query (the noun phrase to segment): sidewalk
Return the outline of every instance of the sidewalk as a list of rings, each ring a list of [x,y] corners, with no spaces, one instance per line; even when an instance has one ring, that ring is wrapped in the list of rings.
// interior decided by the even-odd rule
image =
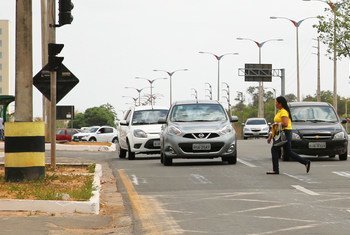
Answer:
[[[107,163],[102,163],[101,191],[100,192],[100,211],[99,215],[93,214],[67,213],[45,213],[33,211],[29,212],[18,211],[14,212],[0,211],[0,234],[61,234],[122,234],[120,235],[132,234],[132,220],[128,214],[124,205],[122,197],[116,185],[116,180],[112,172]],[[103,146],[84,146],[57,144],[56,149],[60,150],[79,151],[113,151],[113,144],[111,147]],[[0,142],[0,157],[3,157],[3,142]],[[46,145],[46,151],[51,146]],[[60,152],[64,155],[64,151]]]

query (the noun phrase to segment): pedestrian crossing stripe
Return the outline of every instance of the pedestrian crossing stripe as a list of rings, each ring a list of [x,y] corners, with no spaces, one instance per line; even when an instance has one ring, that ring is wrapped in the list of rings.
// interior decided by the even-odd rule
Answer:
[[[334,171],[333,173],[338,175],[341,176],[345,177],[350,178],[350,171]]]

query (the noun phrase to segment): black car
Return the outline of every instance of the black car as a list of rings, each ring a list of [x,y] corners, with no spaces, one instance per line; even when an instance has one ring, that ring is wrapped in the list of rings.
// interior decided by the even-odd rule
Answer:
[[[342,125],[342,123],[346,123],[346,120],[340,120],[333,107],[329,103],[323,102],[291,102],[289,105],[292,117],[292,140],[291,145],[293,151],[299,154],[306,155],[335,157],[335,155],[339,155],[339,160],[347,160],[348,152],[348,135],[345,129]],[[286,161],[289,160],[288,156],[283,155],[282,159]]]

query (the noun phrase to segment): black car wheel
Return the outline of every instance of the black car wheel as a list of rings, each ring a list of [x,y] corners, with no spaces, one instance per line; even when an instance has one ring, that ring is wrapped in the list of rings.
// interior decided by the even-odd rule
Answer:
[[[347,160],[348,154],[346,151],[344,154],[339,154],[339,160],[343,161],[346,160]]]
[[[164,166],[171,166],[173,161],[173,159],[171,158],[167,158],[165,154],[163,154],[163,162]]]
[[[125,158],[126,157],[126,153],[127,151],[123,149],[119,146],[119,158]]]
[[[128,144],[128,159],[130,160],[134,160],[135,158],[135,152],[132,152],[130,146],[129,141]]]
[[[237,152],[235,151],[234,153],[228,156],[222,157],[222,161],[224,162],[228,162],[228,164],[233,165],[231,164],[236,164],[237,162]]]

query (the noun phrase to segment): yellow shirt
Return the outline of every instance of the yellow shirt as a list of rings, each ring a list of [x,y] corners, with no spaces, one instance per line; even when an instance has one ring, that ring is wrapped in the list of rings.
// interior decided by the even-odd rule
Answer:
[[[290,130],[292,129],[291,121],[289,115],[288,111],[285,109],[283,108],[279,110],[276,114],[274,118],[274,122],[277,122],[282,123],[282,117],[287,117],[288,119],[288,126],[283,128],[283,129]]]

